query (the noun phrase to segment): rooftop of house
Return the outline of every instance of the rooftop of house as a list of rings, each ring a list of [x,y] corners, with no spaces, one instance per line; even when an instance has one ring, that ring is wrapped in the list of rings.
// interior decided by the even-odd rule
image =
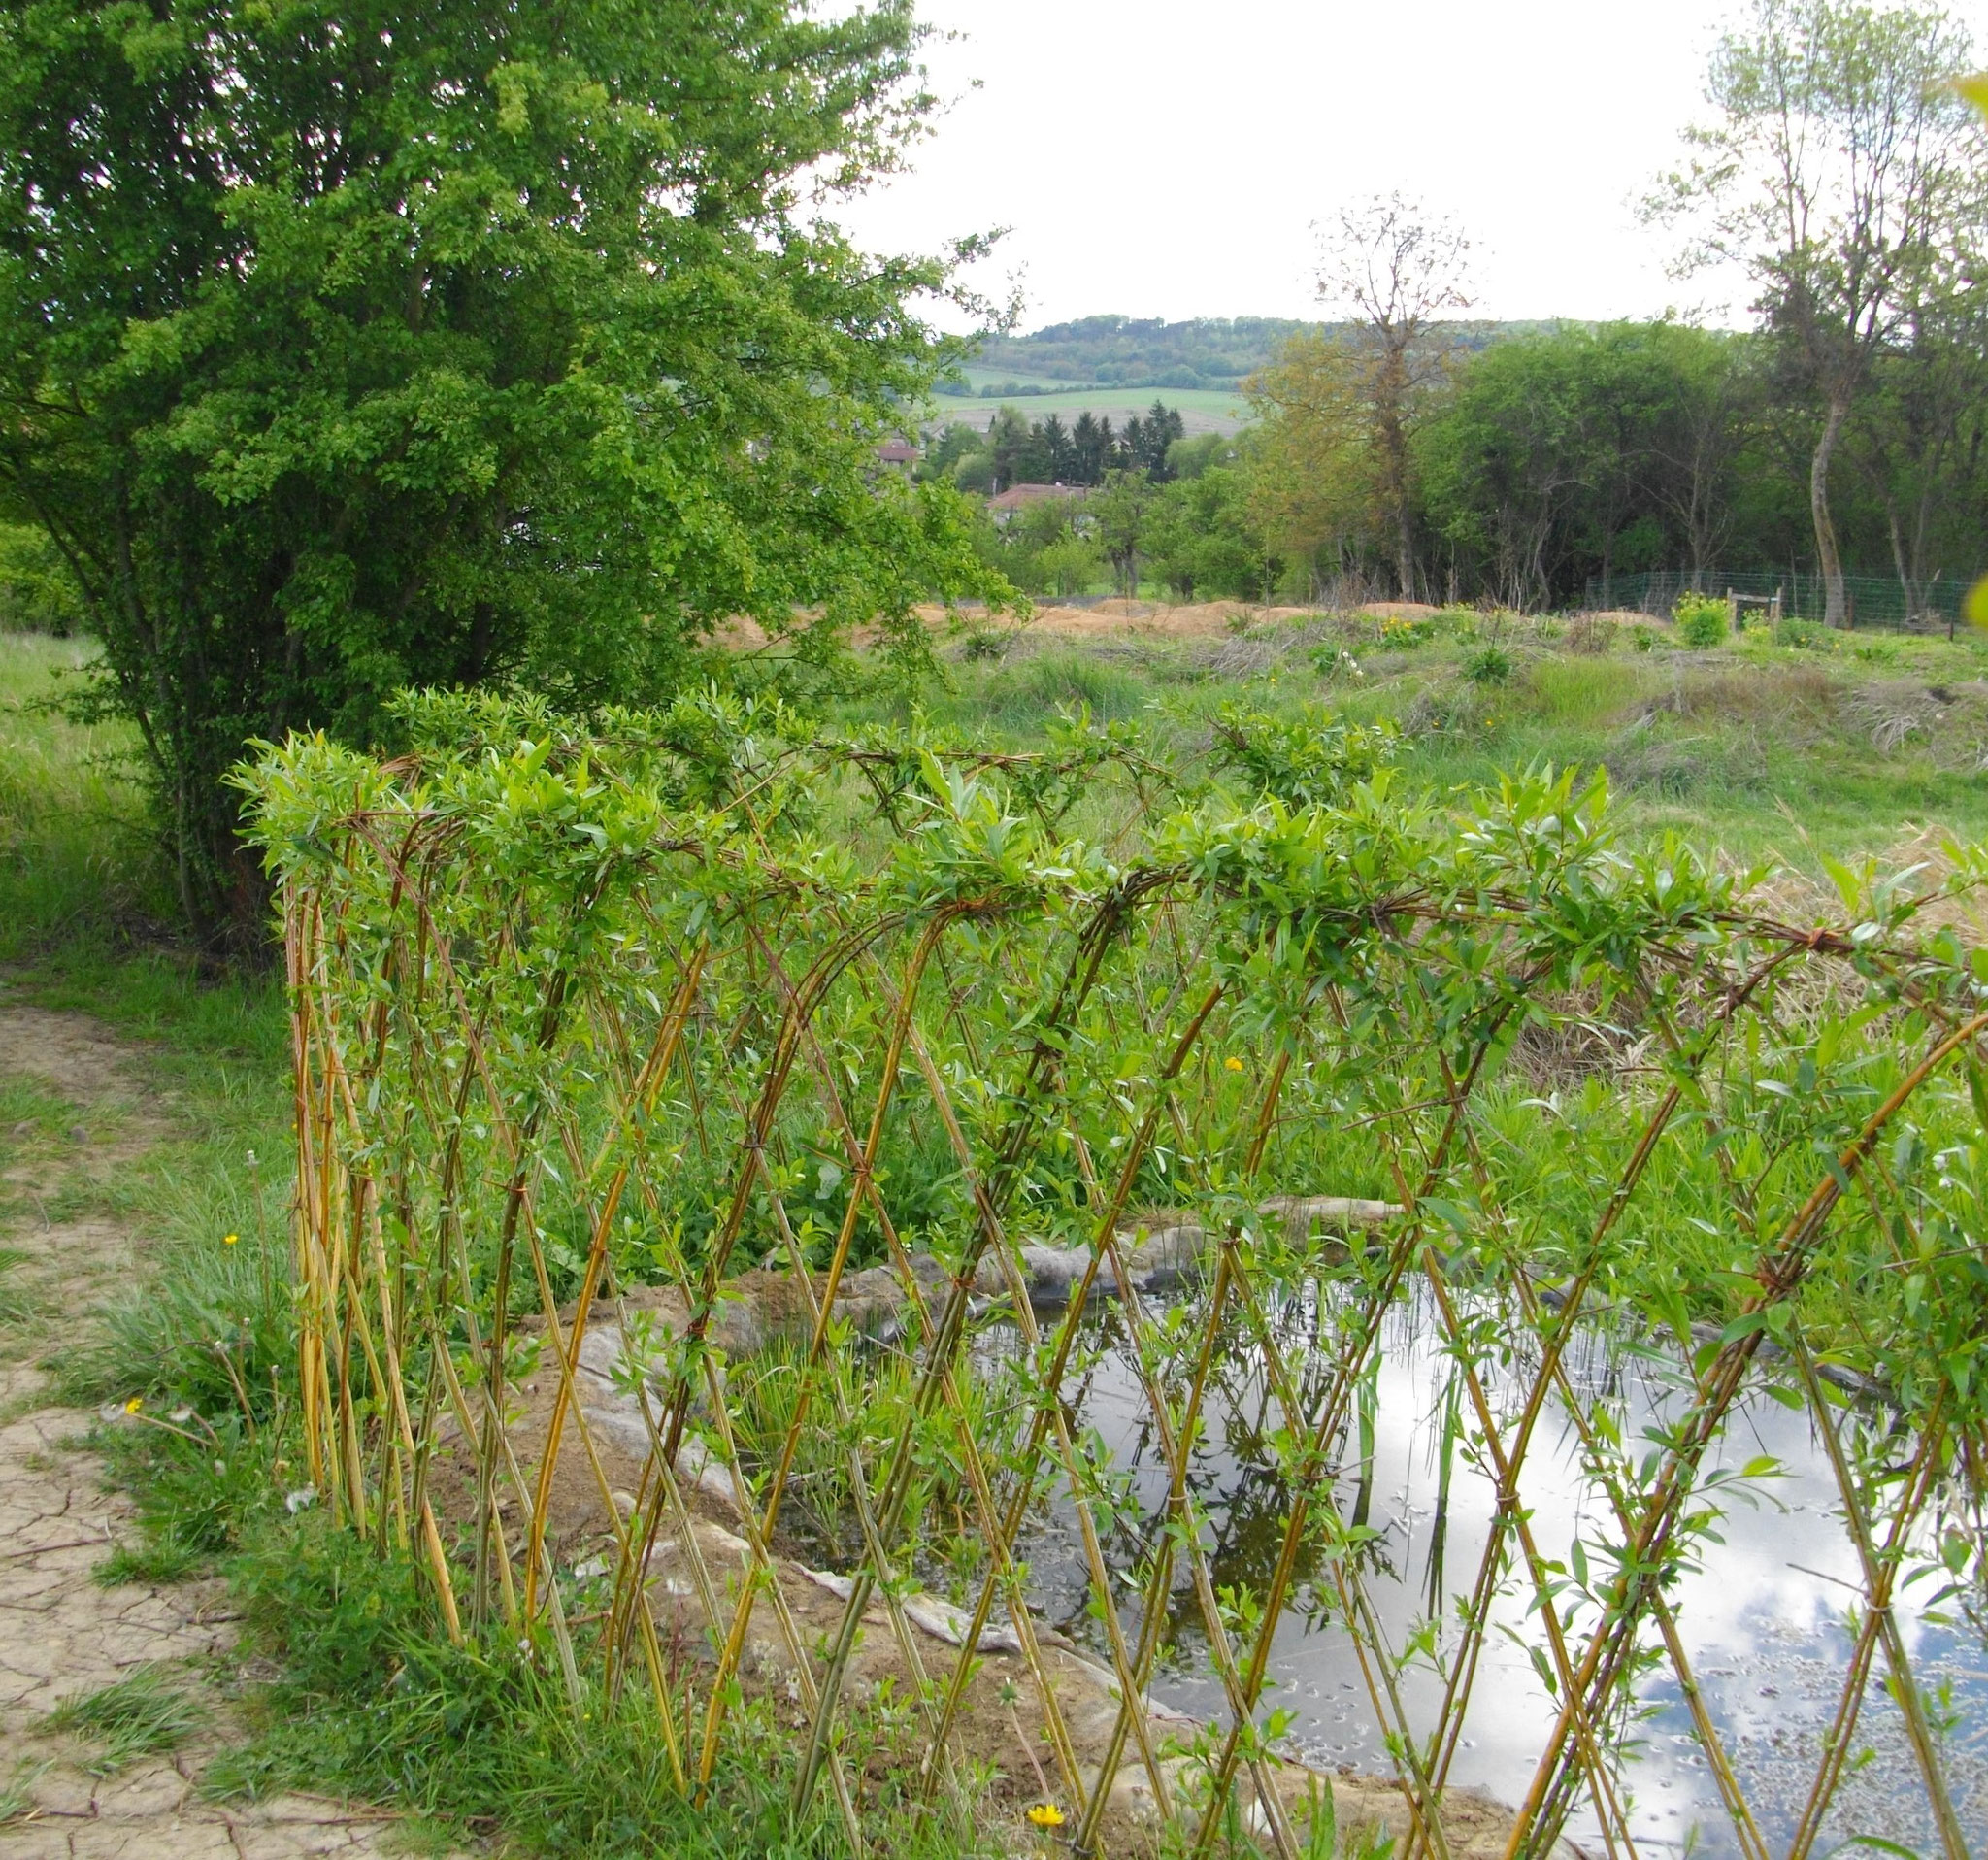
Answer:
[[[989,499],[989,509],[996,512],[1012,511],[1047,498],[1081,498],[1087,495],[1087,487],[1068,484],[1018,483]]]

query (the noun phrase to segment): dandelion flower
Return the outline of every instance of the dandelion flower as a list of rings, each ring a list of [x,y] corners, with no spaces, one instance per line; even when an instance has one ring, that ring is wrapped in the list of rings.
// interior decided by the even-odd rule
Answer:
[[[1232,1072],[1241,1072],[1244,1069],[1242,1060],[1239,1057],[1231,1055],[1224,1061],[1225,1069]]]
[[[237,1245],[239,1240],[239,1235],[231,1232],[223,1236],[222,1245],[230,1246]]]
[[[1065,1819],[1063,1811],[1054,1803],[1046,1803],[1028,1809],[1026,1818],[1035,1826],[1047,1829],[1063,1826]]]
[[[143,1405],[142,1397],[133,1396],[124,1405],[124,1412],[128,1414],[138,1414]]]

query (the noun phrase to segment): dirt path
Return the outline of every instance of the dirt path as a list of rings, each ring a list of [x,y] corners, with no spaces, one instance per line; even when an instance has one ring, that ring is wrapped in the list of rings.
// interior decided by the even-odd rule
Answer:
[[[291,1860],[291,1856],[388,1852],[391,1816],[296,1795],[247,1807],[202,1801],[196,1778],[217,1743],[213,1731],[165,1757],[141,1758],[103,1776],[99,1746],[45,1728],[51,1708],[117,1683],[149,1664],[197,1689],[203,1667],[229,1649],[236,1632],[222,1586],[214,1580],[165,1586],[99,1586],[91,1571],[134,1533],[130,1503],[104,1488],[102,1462],[80,1445],[94,1416],[50,1401],[41,1366],[83,1341],[102,1298],[143,1262],[143,1239],[89,1209],[103,1198],[89,1192],[170,1133],[170,1106],[148,1094],[130,1050],[87,1019],[19,1005],[0,989],[0,1092],[12,1093],[0,1130],[0,1857],[11,1860]],[[210,1711],[224,1726],[225,1704],[212,1696]]]

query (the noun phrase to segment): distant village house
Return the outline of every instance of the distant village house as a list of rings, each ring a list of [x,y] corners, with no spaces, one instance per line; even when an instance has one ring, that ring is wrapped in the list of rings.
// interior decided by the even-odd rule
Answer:
[[[988,499],[988,509],[993,521],[1003,527],[1026,507],[1050,499],[1080,501],[1088,495],[1087,487],[1058,483],[1017,483]]]

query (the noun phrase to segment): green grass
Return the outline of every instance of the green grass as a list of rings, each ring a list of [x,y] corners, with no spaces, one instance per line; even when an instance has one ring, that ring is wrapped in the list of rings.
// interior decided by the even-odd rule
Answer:
[[[50,1765],[48,1761],[36,1762],[22,1760],[15,1764],[4,1781],[0,1781],[0,1829],[29,1815],[36,1806],[34,1783]]]
[[[1284,714],[1314,706],[1400,729],[1399,765],[1411,785],[1439,794],[1495,787],[1502,772],[1544,763],[1607,768],[1617,796],[1617,825],[1633,844],[1673,830],[1740,863],[1773,861],[1813,876],[1823,855],[1886,857],[1929,834],[1981,840],[1988,826],[1988,640],[1827,634],[1822,650],[1778,646],[1758,630],[1712,650],[1681,650],[1654,628],[1655,650],[1638,651],[1626,626],[1604,652],[1570,650],[1563,622],[1445,613],[1419,643],[1386,641],[1376,622],[1313,620],[1255,626],[1239,640],[1072,639],[1025,632],[1000,659],[977,660],[952,650],[949,689],[927,697],[924,714],[937,727],[1017,750],[1038,744],[1049,719],[1088,702],[1097,717],[1141,719],[1153,745],[1192,777],[1206,765],[1209,717],[1226,702]],[[1479,683],[1466,674],[1471,661],[1493,647],[1512,663],[1508,679]],[[901,706],[881,698],[848,703],[840,714],[853,723],[905,714]],[[1221,665],[1253,663],[1253,670],[1224,675]]]
[[[27,1262],[28,1255],[17,1248],[0,1246],[0,1330],[8,1329],[24,1322],[43,1309],[44,1301],[22,1284],[19,1268]]]
[[[969,363],[960,370],[967,382],[977,391],[987,386],[999,387],[1011,382],[1020,385],[1039,385],[1061,391],[1073,385],[1067,379],[1029,373],[1025,371],[1007,370],[982,364]]]
[[[1137,674],[1096,656],[1077,651],[1061,651],[1027,656],[989,675],[980,687],[982,709],[1005,726],[1036,734],[1044,717],[1088,706],[1094,717],[1104,722],[1131,716],[1144,709],[1151,693]]]
[[[254,1639],[282,1664],[283,1677],[255,1703],[261,1734],[247,1749],[223,1754],[209,1774],[209,1786],[255,1796],[304,1786],[399,1802],[465,1832],[488,1832],[491,1810],[501,1808],[509,1848],[556,1860],[659,1853],[690,1860],[812,1860],[845,1850],[827,1793],[798,1825],[787,1810],[797,1750],[792,1728],[766,1700],[743,1702],[735,1711],[741,1735],[727,1746],[708,1799],[698,1805],[674,1782],[649,1702],[632,1685],[617,1703],[590,1690],[578,1722],[551,1662],[524,1658],[504,1639],[453,1648],[438,1638],[411,1572],[313,1518],[241,1562],[238,1584]],[[910,1802],[871,1767],[861,1806],[873,1851],[918,1860],[999,1853],[957,1815]],[[886,1757],[910,1733],[910,1718],[881,1703],[852,1723],[850,1748]],[[596,1670],[582,1647],[580,1672]]]
[[[155,1664],[147,1664],[112,1686],[61,1705],[44,1720],[48,1729],[79,1735],[95,1746],[86,1766],[92,1775],[107,1776],[141,1758],[169,1754],[182,1746],[206,1726],[210,1715],[203,1702]]]
[[[159,923],[168,907],[162,874],[133,783],[132,738],[118,727],[74,723],[53,707],[80,689],[94,649],[88,642],[25,633],[0,634],[0,963],[17,964],[83,936]]]

